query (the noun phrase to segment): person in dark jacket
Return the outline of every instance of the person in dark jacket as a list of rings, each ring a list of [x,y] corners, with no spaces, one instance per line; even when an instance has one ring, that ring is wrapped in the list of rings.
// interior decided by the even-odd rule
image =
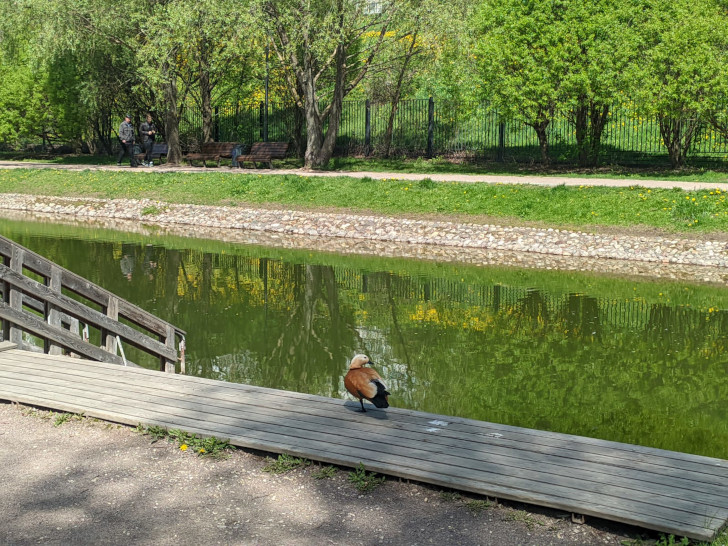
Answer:
[[[130,167],[137,167],[134,155],[134,129],[131,123],[131,119],[129,114],[126,114],[123,122],[121,123],[118,134],[121,146],[121,148],[117,160],[117,164],[119,167],[125,154],[128,154],[130,158]]]
[[[140,127],[139,132],[141,136],[143,148],[145,152],[145,155],[143,165],[147,167],[153,166],[152,154],[156,131],[156,128],[152,120],[152,116],[148,113],[146,116],[146,121],[141,124]]]

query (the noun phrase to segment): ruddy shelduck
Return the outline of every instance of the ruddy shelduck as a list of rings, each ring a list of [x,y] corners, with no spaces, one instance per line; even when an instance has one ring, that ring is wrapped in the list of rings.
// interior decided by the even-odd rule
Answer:
[[[361,412],[366,412],[362,399],[366,399],[379,408],[385,408],[389,407],[388,400],[389,393],[379,374],[373,369],[365,367],[370,361],[367,355],[359,354],[354,356],[350,364],[349,369],[344,378],[344,384],[348,392],[360,401],[361,407]]]

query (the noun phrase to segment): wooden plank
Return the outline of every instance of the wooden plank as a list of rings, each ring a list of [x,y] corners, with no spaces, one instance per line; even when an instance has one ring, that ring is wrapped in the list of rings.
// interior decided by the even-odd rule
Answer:
[[[121,396],[118,382],[96,380],[87,384],[89,391],[76,389],[77,380],[49,379],[45,386],[51,389],[55,388],[78,395],[84,392],[87,398],[109,403],[124,402],[141,408],[151,401],[153,408],[175,415],[181,414],[214,424],[222,419],[245,420],[249,427],[272,434],[286,433],[312,439],[322,430],[335,435],[333,443],[337,443],[340,437],[367,444],[375,433],[378,440],[398,447],[412,456],[420,450],[436,455],[441,462],[468,467],[486,457],[487,461],[511,472],[519,473],[524,469],[535,469],[544,474],[568,476],[569,479],[584,480],[580,487],[587,490],[593,481],[598,485],[592,490],[601,494],[609,492],[609,486],[618,485],[639,495],[645,491],[644,501],[650,502],[656,493],[671,498],[670,507],[688,510],[701,505],[711,506],[705,491],[678,496],[676,488],[688,488],[691,482],[684,479],[680,482],[642,483],[639,472],[609,474],[609,468],[604,465],[595,465],[588,471],[562,464],[558,457],[544,456],[536,458],[522,457],[513,450],[484,450],[475,445],[471,447],[466,437],[459,444],[434,446],[428,443],[427,434],[407,435],[395,430],[384,430],[379,426],[355,428],[333,415],[325,419],[312,419],[308,416],[301,416],[295,408],[269,408],[262,413],[250,401],[242,400],[235,404],[222,405],[206,399],[191,401],[179,398],[179,394],[171,391],[165,393],[163,385],[138,386],[138,393],[125,388]],[[717,503],[718,515],[728,519],[728,510],[720,510],[728,501],[722,488],[715,487],[714,493],[720,497]],[[11,385],[17,384],[0,370],[0,376]],[[610,482],[606,487],[601,484],[604,479]],[[619,496],[617,504],[624,504]],[[690,501],[688,505],[682,505],[684,500]]]
[[[679,478],[685,472],[691,472],[693,481],[724,484],[728,476],[728,466],[725,461],[718,459],[580,437],[475,421],[457,427],[452,425],[444,428],[428,441],[458,441],[459,435],[467,432],[480,441],[503,446],[557,454],[567,459],[575,457],[593,462],[617,465],[623,470],[632,468]],[[298,412],[310,412],[311,403],[318,407],[328,406],[344,419],[356,424],[360,419],[371,420],[374,415],[385,413],[372,410],[364,416],[351,412],[343,412],[341,401],[298,393],[237,384],[214,382],[194,377],[177,376],[168,378],[180,392],[180,397],[195,394],[206,398],[221,397],[234,401],[253,390],[262,404],[273,406],[290,402],[297,404]],[[420,430],[423,426],[421,413],[393,408],[386,413],[397,412],[399,418],[398,427],[409,426]],[[114,366],[109,366],[108,372],[94,365],[87,373],[113,374],[113,379],[121,387],[127,387],[124,373]],[[154,381],[158,373],[140,369],[138,373],[146,375],[140,380],[146,382]],[[67,367],[88,370],[89,366],[77,361],[70,361]],[[456,420],[460,418],[432,415],[437,420]],[[42,359],[44,355],[29,355],[28,359]],[[12,357],[21,359],[22,352],[17,350]],[[350,402],[349,407],[356,406]]]
[[[16,366],[18,379],[0,381],[0,392],[22,398],[26,403],[53,404],[75,412],[80,405],[99,417],[131,423],[161,424],[209,435],[230,437],[245,447],[284,452],[350,466],[362,461],[372,470],[486,494],[570,510],[709,541],[725,520],[725,479],[714,501],[697,497],[687,487],[692,478],[686,474],[675,488],[665,488],[664,477],[650,475],[635,486],[632,479],[613,480],[621,474],[619,467],[611,477],[603,470],[605,465],[559,458],[555,455],[512,452],[518,456],[510,460],[503,446],[488,446],[477,425],[454,433],[448,428],[448,439],[423,433],[423,426],[436,415],[393,409],[377,414],[388,419],[375,421],[374,416],[342,412],[342,401],[281,391],[226,384],[210,380],[157,374],[146,370],[125,370],[112,366],[67,362],[74,369],[65,380],[59,367],[61,361],[41,354],[34,366],[30,364],[35,355],[18,358],[13,350],[2,353],[16,358],[10,365],[0,354],[4,374]],[[682,460],[669,453],[655,469]],[[458,434],[472,450],[461,447],[454,451],[452,443]],[[656,479],[655,490],[635,492],[635,487],[648,487]],[[381,447],[372,450],[372,437],[382,437]],[[703,458],[691,455],[688,462],[698,467]],[[565,439],[571,443],[575,437],[554,434],[552,439]],[[598,480],[611,480],[606,488],[598,487]],[[536,465],[525,473],[519,466],[528,464]],[[631,449],[619,449],[618,461]],[[570,464],[581,474],[569,474]],[[707,459],[703,467],[709,469],[713,460]],[[85,369],[91,375],[84,379],[81,372]],[[590,476],[591,468],[601,469]],[[50,373],[43,375],[43,364]],[[656,457],[662,450],[653,450]],[[583,446],[592,447],[588,440]]]
[[[115,387],[113,388],[120,387],[123,385],[119,385],[118,380],[114,382]],[[225,408],[222,408],[218,405],[215,409],[216,413],[218,411]],[[210,396],[209,393],[205,393],[203,397],[208,398]],[[127,391],[127,395],[131,393],[131,391]],[[297,408],[295,413],[299,413]],[[154,387],[154,389],[160,388],[158,387]],[[174,393],[175,396],[178,393]],[[127,388],[129,387],[124,386]],[[250,417],[250,416],[251,415],[247,416]]]
[[[258,411],[277,416],[283,410],[303,415],[313,427],[331,426],[331,419],[348,424],[357,423],[356,414],[342,413],[342,402],[302,406],[294,400],[288,402],[284,399],[272,397],[264,392],[256,392],[253,396],[234,393],[226,396],[224,389],[218,392],[208,389],[203,390],[169,386],[168,382],[159,382],[145,376],[137,382],[129,379],[129,374],[115,374],[111,377],[103,370],[92,369],[86,374],[75,375],[62,370],[45,372],[50,377],[84,382],[91,386],[97,385],[103,389],[108,380],[113,380],[114,389],[125,389],[126,396],[139,395],[153,395],[162,397],[171,396],[185,399],[193,393],[204,399],[203,405],[211,407],[215,413],[246,406],[247,417],[253,419]],[[574,458],[585,459],[596,467],[620,465],[619,473],[629,479],[636,479],[638,475],[632,475],[633,469],[623,463],[621,459],[600,454],[593,455],[575,450],[563,450],[558,453],[524,442],[500,442],[496,439],[477,434],[465,433],[449,434],[443,430],[436,434],[426,433],[422,422],[411,424],[403,420],[390,432],[394,438],[401,440],[407,439],[420,440],[425,436],[430,444],[454,449],[465,444],[472,453],[482,449],[484,453],[503,453],[510,449],[517,448],[522,458],[535,461],[546,461],[554,459],[564,462]],[[644,479],[646,471],[654,474],[654,480],[672,487],[689,485],[684,481],[682,470],[678,469],[673,474],[664,474],[653,464],[637,463],[634,467]],[[386,422],[363,427],[371,432],[391,429]],[[705,487],[728,497],[728,492],[707,482]],[[33,371],[32,364],[24,367],[19,364],[22,373],[31,375]]]
[[[85,414],[133,425],[140,423],[153,424],[174,428],[181,428],[189,432],[227,438],[236,445],[268,451],[281,452],[352,467],[362,461],[370,470],[493,496],[537,504],[609,519],[662,531],[707,540],[716,533],[702,522],[712,521],[710,516],[700,515],[694,523],[683,522],[672,517],[675,512],[669,509],[662,515],[660,506],[653,505],[655,513],[642,513],[623,508],[626,502],[615,508],[601,504],[598,496],[593,499],[574,499],[574,492],[568,489],[566,497],[560,496],[558,490],[549,489],[547,493],[532,492],[530,483],[524,480],[524,489],[500,485],[498,476],[488,475],[485,482],[469,477],[452,476],[448,465],[435,461],[418,461],[400,453],[371,452],[361,447],[349,448],[334,444],[323,444],[316,440],[257,431],[235,426],[200,427],[204,422],[178,415],[162,414],[132,406],[110,412],[103,407],[88,407]],[[34,392],[17,393],[18,401],[49,407],[58,407],[66,411],[78,411],[76,404],[63,403]],[[124,409],[130,412],[124,415]]]
[[[228,427],[235,427],[263,435],[271,441],[280,435],[358,450],[371,443],[371,438],[355,438],[335,430],[322,432],[310,431],[303,433],[294,426],[287,426],[272,422],[260,424],[247,419],[242,415],[232,419],[217,416],[212,420],[208,414],[192,410],[180,412],[166,406],[162,407],[138,400],[128,401],[119,396],[100,394],[74,392],[73,388],[62,388],[51,392],[59,392],[73,396],[82,404],[97,403],[118,405],[123,408],[162,413],[179,418],[204,423],[210,426],[209,432]],[[604,500],[610,497],[612,487],[604,484],[595,491],[589,490],[584,484],[570,477],[559,480],[543,480],[544,471],[533,473],[527,469],[515,469],[515,473],[509,474],[502,472],[509,467],[489,461],[481,463],[481,467],[475,471],[463,465],[461,460],[449,453],[439,453],[437,464],[447,466],[452,475],[473,480],[482,479],[482,474],[486,473],[491,481],[498,479],[512,487],[511,483],[521,484],[528,483],[532,491],[538,490],[553,493],[559,489],[567,490],[572,497],[580,495],[585,499],[591,498]],[[633,495],[627,500],[617,495],[609,504],[615,507],[633,506],[637,510],[640,505],[655,503],[655,495],[644,495],[643,500]],[[694,504],[672,499],[668,509],[670,517],[674,519],[682,517],[693,508]],[[402,453],[401,447],[385,442],[375,453],[382,454],[397,455]],[[408,447],[407,456],[414,460],[431,464],[432,458]],[[28,392],[44,393],[48,391],[28,389]],[[17,386],[9,381],[8,386],[13,391]],[[620,489],[616,491],[620,496],[625,491]]]
[[[489,444],[554,453],[567,459],[575,457],[593,462],[617,465],[623,469],[633,468],[679,478],[686,471],[691,472],[693,481],[724,484],[728,476],[728,466],[725,461],[718,459],[580,437],[475,421],[462,423],[460,427],[454,426],[459,418],[431,415],[437,420],[448,420],[452,423],[428,441],[435,442],[448,439],[457,440],[460,434],[470,432],[473,437]],[[297,404],[297,411],[309,412],[309,404],[322,402],[333,408],[336,413],[343,414],[341,401],[298,393],[236,384],[216,382],[193,377],[176,376],[168,378],[175,384],[181,384],[180,395],[198,394],[208,398],[224,396],[234,402],[247,392],[254,391],[262,403],[272,406],[285,403],[289,399]],[[396,411],[400,417],[399,427],[408,422],[413,427],[422,429],[421,413],[393,408],[386,413]],[[370,420],[378,411],[372,410],[365,416],[349,412],[340,417],[355,423],[360,419]],[[126,388],[123,371],[116,373],[116,366],[108,371],[114,375],[114,381]],[[149,377],[141,381],[152,381],[159,375],[149,370],[136,370]],[[72,361],[68,366],[89,368],[81,362]],[[43,355],[31,355],[27,358],[43,358]],[[96,373],[95,365],[90,373]],[[107,373],[99,369],[100,374]]]

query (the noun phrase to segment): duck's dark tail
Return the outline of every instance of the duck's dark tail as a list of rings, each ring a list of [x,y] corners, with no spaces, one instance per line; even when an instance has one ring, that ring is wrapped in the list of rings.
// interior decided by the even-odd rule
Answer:
[[[369,400],[378,408],[385,408],[389,407],[388,401],[388,397],[389,393],[383,383],[377,380],[373,381],[377,388],[377,394]]]

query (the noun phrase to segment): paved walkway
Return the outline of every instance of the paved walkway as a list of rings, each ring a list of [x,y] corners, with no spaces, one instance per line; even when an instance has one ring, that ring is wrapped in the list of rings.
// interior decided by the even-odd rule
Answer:
[[[504,184],[527,184],[552,187],[561,185],[572,186],[597,186],[620,187],[640,186],[648,188],[680,188],[684,190],[717,189],[728,192],[728,175],[723,183],[709,183],[673,180],[649,180],[573,177],[569,176],[505,175],[445,174],[402,173],[398,172],[338,171],[309,171],[302,169],[232,169],[228,167],[207,169],[211,171],[233,172],[247,174],[290,174],[304,176],[321,176],[325,177],[346,176],[360,178],[412,180],[416,181],[428,178],[440,182],[450,182]],[[45,168],[75,170],[127,170],[131,168],[127,165],[120,167],[113,165],[69,165],[35,162],[0,161],[0,169],[31,168]],[[137,171],[174,172],[205,172],[204,168],[187,166],[169,167],[163,165],[150,168],[139,167]]]

